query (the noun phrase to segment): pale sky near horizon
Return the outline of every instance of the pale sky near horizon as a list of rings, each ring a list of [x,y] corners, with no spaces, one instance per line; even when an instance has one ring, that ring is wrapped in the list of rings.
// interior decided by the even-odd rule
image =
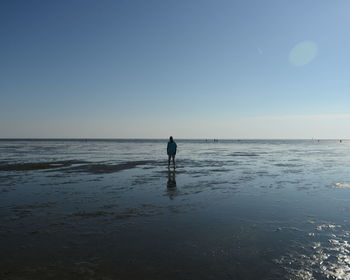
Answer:
[[[0,2],[0,138],[32,137],[36,138],[75,137],[166,138],[170,135],[181,138],[350,138],[350,1],[302,0],[121,0],[66,0],[54,1],[48,0],[32,1],[4,0]]]

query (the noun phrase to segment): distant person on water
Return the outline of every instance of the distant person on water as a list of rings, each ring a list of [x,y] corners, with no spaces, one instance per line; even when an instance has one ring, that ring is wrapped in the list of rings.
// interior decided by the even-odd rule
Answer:
[[[170,161],[172,157],[172,160],[174,168],[175,168],[175,157],[177,149],[177,145],[173,139],[172,135],[171,137],[170,135],[169,141],[167,145],[168,164],[168,167],[170,167]]]

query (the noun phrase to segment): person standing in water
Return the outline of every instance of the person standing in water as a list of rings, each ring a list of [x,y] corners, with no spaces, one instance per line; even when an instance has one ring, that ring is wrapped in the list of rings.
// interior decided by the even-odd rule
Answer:
[[[177,149],[177,145],[173,139],[172,135],[171,137],[170,135],[169,141],[167,145],[168,164],[168,169],[170,166],[170,161],[172,157],[172,160],[174,168],[175,168],[175,157]]]

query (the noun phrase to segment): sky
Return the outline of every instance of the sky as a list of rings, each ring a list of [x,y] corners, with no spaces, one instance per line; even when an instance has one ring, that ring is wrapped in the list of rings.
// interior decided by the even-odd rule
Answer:
[[[0,138],[167,138],[170,134],[177,138],[264,138],[317,138],[350,138],[350,1],[344,0],[106,0],[21,0],[1,0],[0,5]]]

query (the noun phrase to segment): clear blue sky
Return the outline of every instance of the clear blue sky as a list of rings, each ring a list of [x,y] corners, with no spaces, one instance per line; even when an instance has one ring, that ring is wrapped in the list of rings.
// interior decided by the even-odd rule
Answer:
[[[350,1],[308,0],[209,0],[144,0],[92,1],[88,0],[32,1],[2,0],[0,4],[0,137],[128,137],[165,138],[171,135],[178,138],[350,138]]]

